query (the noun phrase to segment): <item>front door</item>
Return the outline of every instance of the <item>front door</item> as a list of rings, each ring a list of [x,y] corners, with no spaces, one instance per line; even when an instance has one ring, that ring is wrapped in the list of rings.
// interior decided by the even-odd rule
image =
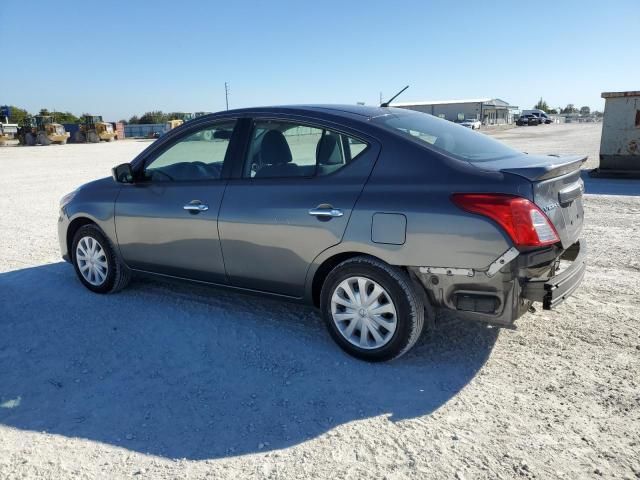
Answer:
[[[131,268],[158,273],[218,283],[227,283],[218,232],[218,215],[226,183],[222,175],[223,164],[230,161],[229,147],[236,122],[229,120],[188,132],[158,154],[146,159],[139,180],[129,185],[124,185],[116,201],[115,218],[117,239],[122,257]]]
[[[323,126],[278,120],[262,120],[254,122],[241,179],[229,179],[219,218],[219,227],[226,268],[230,283],[235,286],[299,297],[303,295],[305,279],[310,263],[324,250],[340,242],[350,217],[352,210],[377,157],[379,146],[351,135],[330,130]]]

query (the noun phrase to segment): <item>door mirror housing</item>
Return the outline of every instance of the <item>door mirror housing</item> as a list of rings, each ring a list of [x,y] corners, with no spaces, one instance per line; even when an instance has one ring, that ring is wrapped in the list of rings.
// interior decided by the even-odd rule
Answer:
[[[133,183],[134,176],[133,175],[133,171],[129,163],[124,163],[112,168],[112,176],[115,182],[122,183]]]

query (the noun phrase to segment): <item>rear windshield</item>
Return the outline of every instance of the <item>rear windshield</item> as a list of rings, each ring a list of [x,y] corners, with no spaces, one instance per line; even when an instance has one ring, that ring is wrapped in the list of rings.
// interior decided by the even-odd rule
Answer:
[[[488,136],[457,124],[425,113],[409,111],[400,111],[393,109],[393,113],[372,119],[373,121],[381,124],[422,145],[426,144],[436,150],[440,150],[455,158],[471,162],[481,162],[494,160],[521,155],[519,152]]]

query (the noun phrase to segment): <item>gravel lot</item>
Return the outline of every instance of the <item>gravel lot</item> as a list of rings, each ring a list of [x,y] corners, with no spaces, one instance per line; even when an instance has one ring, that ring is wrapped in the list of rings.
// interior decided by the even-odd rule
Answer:
[[[640,181],[587,180],[585,235],[589,243],[589,268],[581,289],[553,313],[539,311],[519,319],[516,329],[496,329],[447,316],[409,355],[389,364],[371,365],[346,357],[332,342],[313,309],[192,285],[139,279],[119,295],[94,296],[77,281],[71,266],[59,260],[56,229],[58,199],[81,183],[108,174],[111,166],[129,160],[149,143],[131,140],[107,144],[0,148],[0,479],[27,478],[382,478],[640,478],[640,321]],[[523,127],[491,134],[514,146],[530,153],[588,153],[590,168],[597,165],[600,124]]]

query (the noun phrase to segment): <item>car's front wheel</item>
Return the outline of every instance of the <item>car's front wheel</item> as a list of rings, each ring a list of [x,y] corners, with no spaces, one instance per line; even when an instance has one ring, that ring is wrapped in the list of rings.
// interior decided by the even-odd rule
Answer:
[[[331,335],[341,348],[351,355],[369,361],[384,361],[396,358],[407,352],[417,341],[423,329],[425,309],[422,297],[416,290],[412,281],[404,271],[371,257],[362,256],[349,259],[341,263],[330,272],[324,283],[321,294],[321,307],[326,325]]]
[[[113,293],[123,288],[128,284],[130,277],[130,272],[117,255],[109,240],[96,225],[90,224],[82,227],[75,233],[72,246],[72,255],[74,268],[78,277],[85,287],[96,293]]]

